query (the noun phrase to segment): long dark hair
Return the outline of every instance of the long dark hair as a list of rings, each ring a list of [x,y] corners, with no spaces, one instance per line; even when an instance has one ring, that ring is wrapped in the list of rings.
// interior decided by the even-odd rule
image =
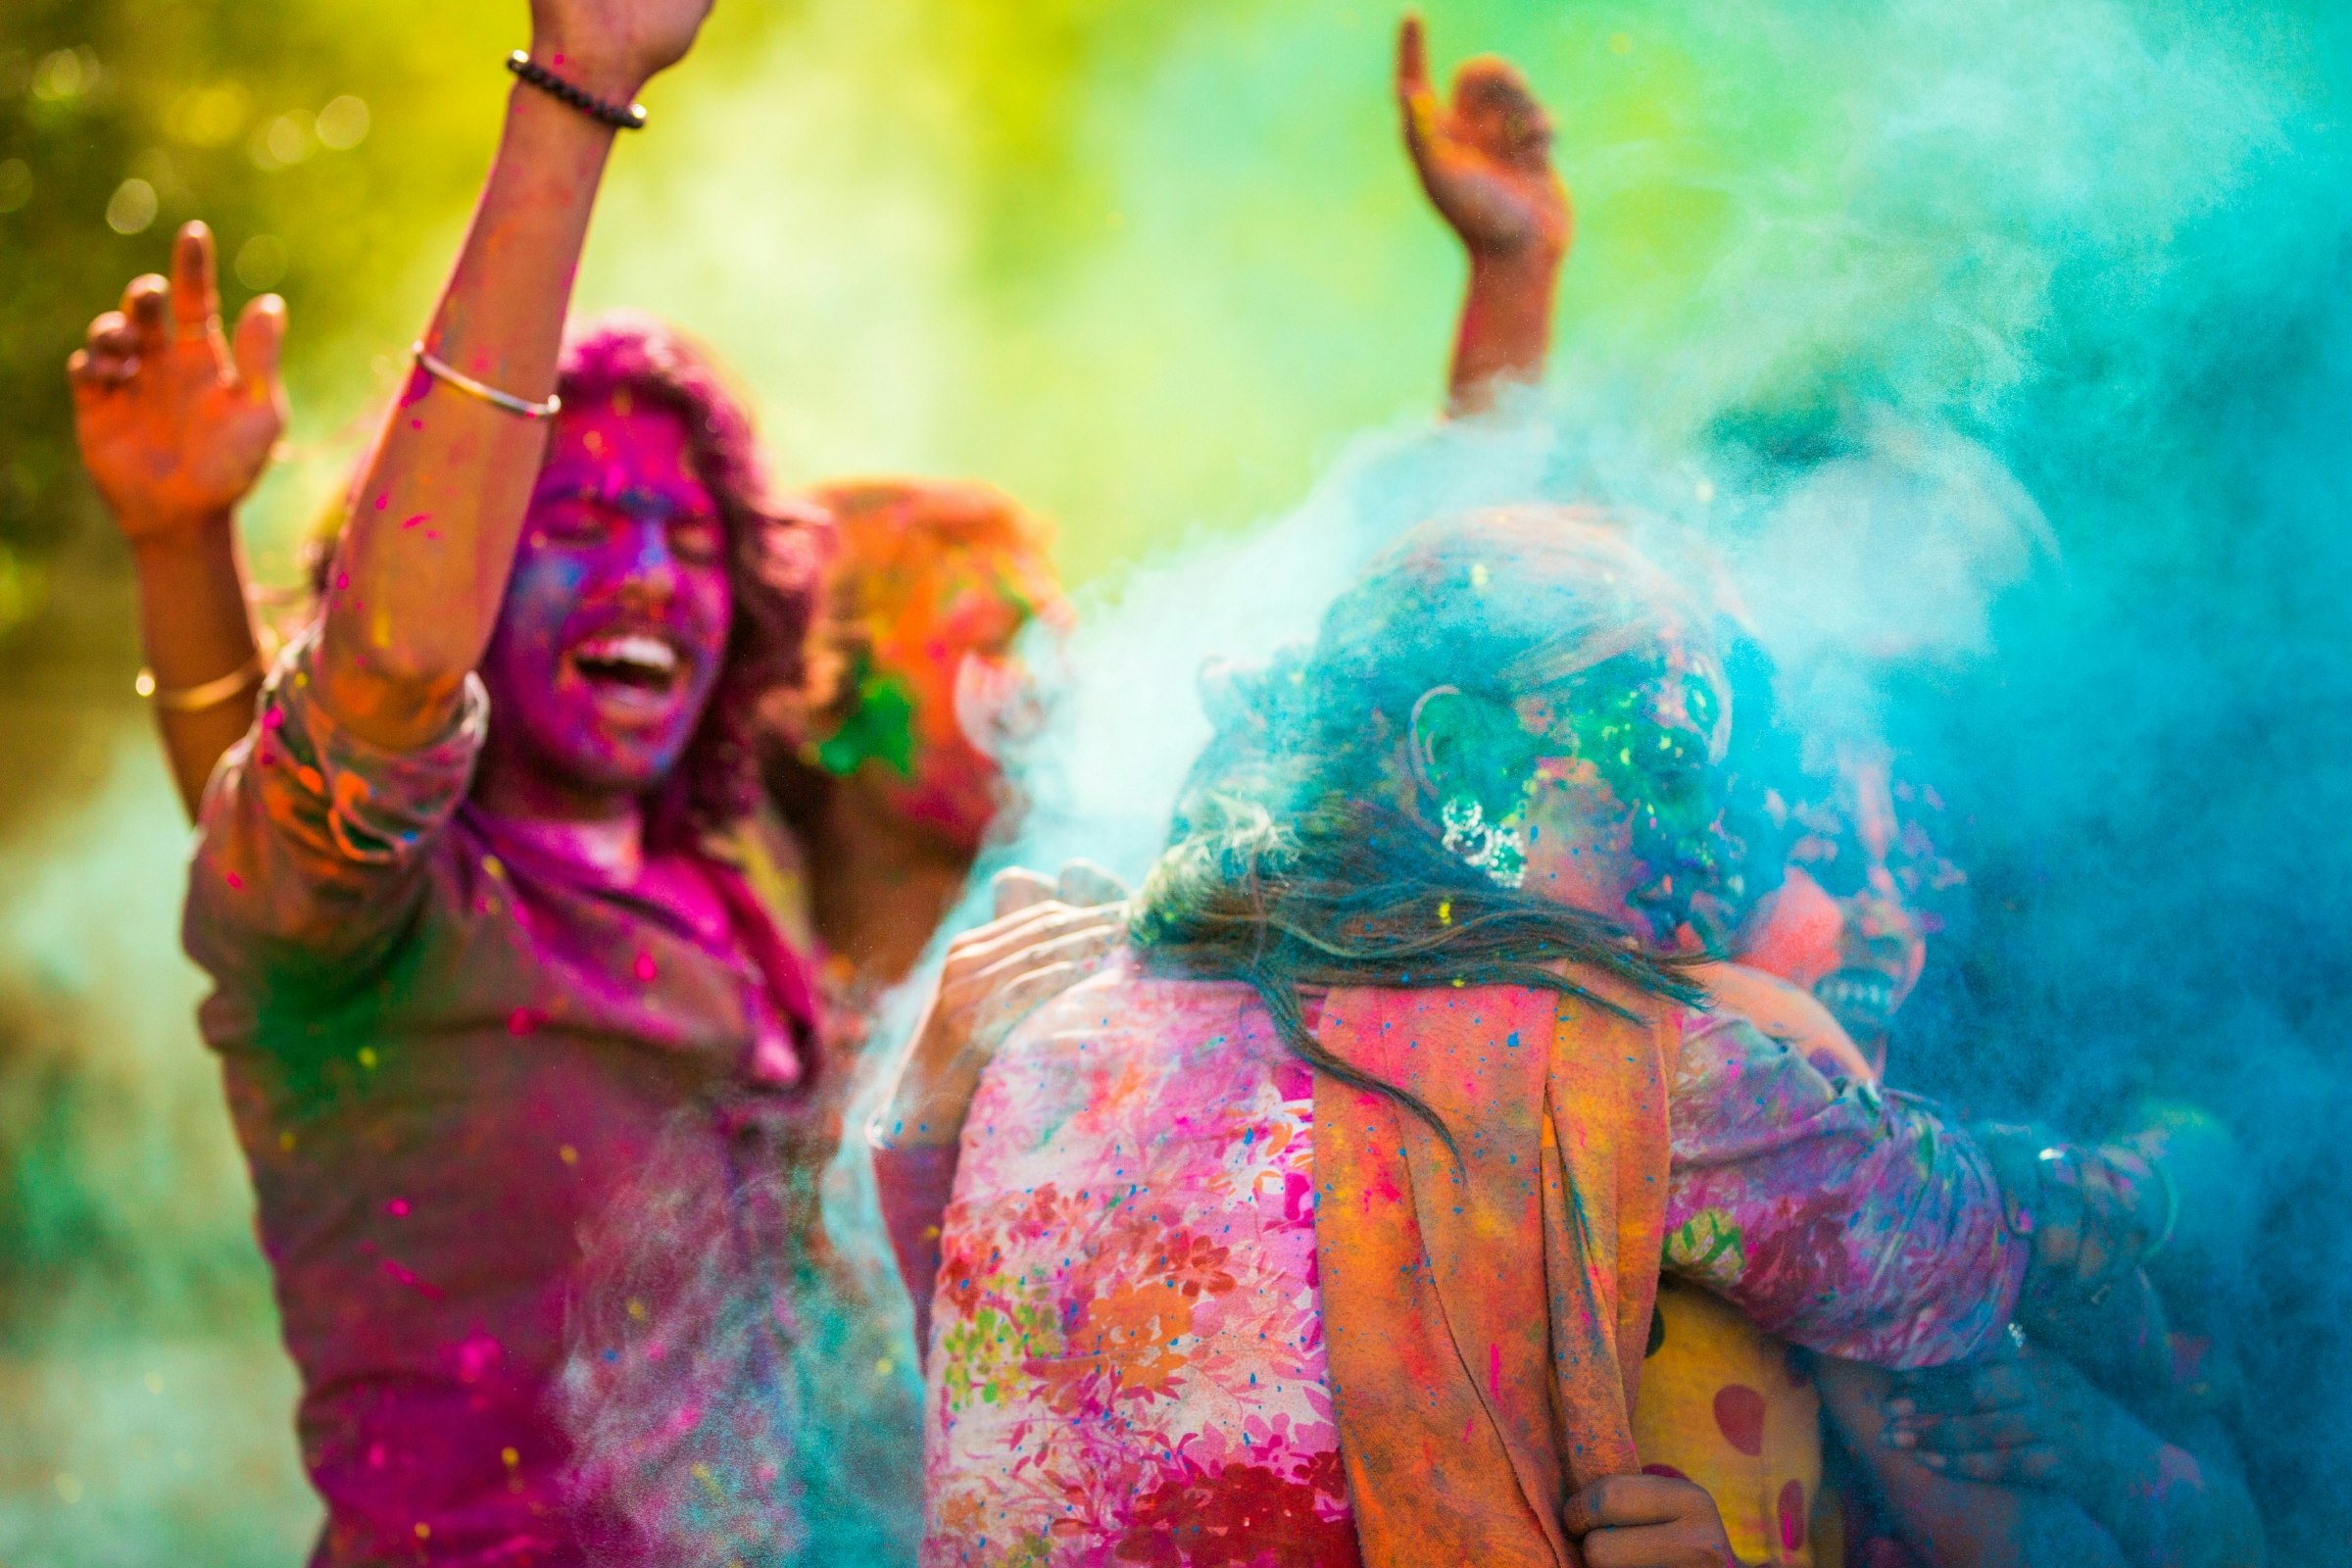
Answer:
[[[1580,970],[1641,995],[1687,1003],[1699,999],[1690,960],[1649,951],[1613,920],[1495,882],[1452,853],[1414,809],[1396,760],[1422,694],[1446,686],[1501,704],[1581,673],[1594,680],[1636,666],[1669,635],[1704,638],[1707,615],[1617,532],[1566,509],[1526,507],[1468,514],[1424,524],[1387,551],[1327,612],[1312,650],[1289,650],[1261,671],[1211,673],[1203,689],[1217,730],[1180,796],[1171,843],[1139,893],[1132,936],[1150,963],[1164,972],[1245,981],[1256,989],[1288,1049],[1340,1081],[1394,1098],[1452,1145],[1451,1134],[1421,1101],[1332,1056],[1305,1026],[1299,987],[1341,985],[1410,987],[1496,984],[1554,990],[1623,1017],[1629,1008],[1573,977]]]

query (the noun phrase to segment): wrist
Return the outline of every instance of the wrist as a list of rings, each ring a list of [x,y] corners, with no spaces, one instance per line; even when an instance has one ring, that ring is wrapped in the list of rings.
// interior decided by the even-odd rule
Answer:
[[[649,79],[651,74],[628,61],[612,58],[594,46],[576,48],[555,33],[535,33],[528,50],[528,58],[576,87],[620,106],[630,104]]]
[[[1540,282],[1548,288],[1563,268],[1567,253],[1566,243],[1540,235],[1509,245],[1480,245],[1467,248],[1473,275],[1502,280]]]
[[[129,545],[135,567],[143,572],[153,566],[175,564],[191,557],[211,554],[234,539],[233,511],[227,507],[192,512],[122,512],[119,516]]]

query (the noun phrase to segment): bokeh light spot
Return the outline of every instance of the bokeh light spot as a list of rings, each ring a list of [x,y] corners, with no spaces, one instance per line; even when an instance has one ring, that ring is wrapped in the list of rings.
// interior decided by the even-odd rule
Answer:
[[[341,151],[356,147],[367,135],[370,125],[369,110],[364,100],[352,95],[342,95],[328,102],[317,115],[315,130],[318,143],[327,149]]]
[[[122,181],[110,198],[105,214],[108,226],[119,234],[132,235],[145,231],[155,220],[159,204],[155,188],[146,180],[133,177]]]
[[[31,92],[37,100],[47,103],[69,102],[79,97],[94,84],[93,57],[73,49],[58,49],[43,56],[33,74]]]
[[[286,244],[273,234],[258,234],[248,239],[239,249],[234,260],[234,270],[239,282],[248,289],[259,291],[272,288],[284,276],[289,261]]]
[[[266,169],[284,167],[303,162],[315,148],[312,131],[303,120],[291,114],[283,114],[270,121],[260,132],[256,139],[255,162]]]
[[[30,168],[23,159],[0,160],[0,214],[12,213],[24,207],[30,200],[34,188]]]
[[[185,91],[173,103],[166,118],[166,130],[175,140],[190,146],[213,148],[228,145],[244,128],[252,114],[251,94],[240,81],[224,80]]]

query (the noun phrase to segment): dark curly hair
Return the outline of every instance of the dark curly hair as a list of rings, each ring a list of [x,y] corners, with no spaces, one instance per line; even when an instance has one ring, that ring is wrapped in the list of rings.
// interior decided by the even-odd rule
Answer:
[[[757,704],[773,693],[787,693],[809,705],[825,702],[831,669],[815,649],[823,567],[832,547],[831,523],[815,504],[787,502],[770,490],[747,405],[708,349],[674,326],[640,312],[612,312],[577,323],[567,332],[559,363],[557,391],[566,408],[652,406],[677,415],[688,428],[690,461],[716,503],[727,542],[725,566],[733,601],[732,624],[718,681],[678,763],[648,803],[648,843],[669,849],[736,822],[756,808],[762,790],[754,747]],[[321,601],[336,540],[329,534],[314,539],[307,561],[315,604]]]
[[[830,547],[830,524],[813,505],[782,505],[769,488],[746,403],[726,381],[709,351],[678,329],[645,314],[612,313],[585,321],[568,334],[561,357],[557,392],[568,407],[651,405],[678,415],[688,426],[690,461],[716,502],[727,539],[726,567],[733,598],[733,620],[722,667],[707,708],[677,765],[648,804],[648,840],[674,845],[701,832],[725,827],[753,811],[760,797],[755,710],[761,699],[781,690],[820,698],[825,672],[810,647],[820,611],[822,564]]]

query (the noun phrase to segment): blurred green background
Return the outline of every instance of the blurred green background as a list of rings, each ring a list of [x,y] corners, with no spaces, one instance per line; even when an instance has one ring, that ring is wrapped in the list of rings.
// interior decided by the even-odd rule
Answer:
[[[213,1067],[196,1045],[174,930],[183,828],[129,684],[137,662],[125,562],[74,463],[60,367],[85,324],[196,216],[220,235],[229,306],[270,287],[291,302],[289,451],[245,518],[262,578],[290,583],[296,543],[346,473],[423,317],[487,158],[524,8],[508,0],[11,0],[0,12],[0,1564],[293,1563],[316,1517],[294,1467],[286,1372]],[[751,387],[786,477],[911,469],[993,479],[1059,522],[1063,565],[1077,581],[1290,505],[1357,431],[1424,418],[1437,400],[1461,266],[1397,152],[1387,81],[1395,13],[1340,0],[723,0],[695,57],[647,93],[653,128],[622,140],[580,283],[583,305],[647,307],[707,336]],[[1437,0],[1428,7],[1440,61],[1490,48],[1518,58],[1555,110],[1581,231],[1562,305],[1564,373],[1593,389],[1620,386],[1670,439],[1724,414],[1848,385],[1982,431],[2032,409],[2062,360],[2126,440],[2199,352],[2178,325],[2228,302],[2308,286],[2295,216],[2342,200],[2309,139],[2338,119],[2338,77],[2311,24],[2331,10],[2181,4]]]

